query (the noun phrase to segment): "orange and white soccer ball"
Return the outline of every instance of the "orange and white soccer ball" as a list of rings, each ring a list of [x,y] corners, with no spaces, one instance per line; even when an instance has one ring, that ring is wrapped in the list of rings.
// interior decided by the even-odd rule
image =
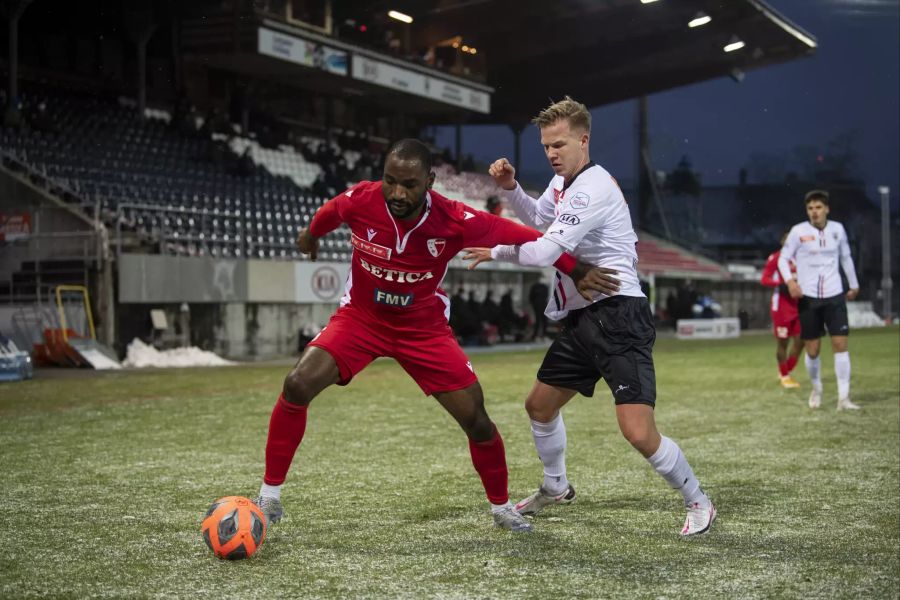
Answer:
[[[201,526],[204,541],[217,557],[230,560],[247,558],[254,554],[264,541],[267,529],[265,518],[258,506],[248,498],[239,496],[228,496],[216,500],[208,510]]]

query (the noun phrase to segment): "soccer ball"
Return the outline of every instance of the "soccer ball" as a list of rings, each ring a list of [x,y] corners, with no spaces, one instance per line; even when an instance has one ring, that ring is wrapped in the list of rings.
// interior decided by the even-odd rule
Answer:
[[[234,560],[250,557],[263,543],[267,529],[265,518],[258,506],[247,498],[239,496],[229,496],[218,499],[210,506],[202,523],[201,528],[204,540],[216,556],[223,559]]]

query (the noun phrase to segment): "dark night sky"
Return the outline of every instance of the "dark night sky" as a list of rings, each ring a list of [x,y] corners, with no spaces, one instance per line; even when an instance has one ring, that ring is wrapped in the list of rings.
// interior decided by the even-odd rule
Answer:
[[[840,134],[853,133],[862,176],[874,200],[878,185],[889,185],[894,207],[898,207],[900,147],[900,0],[770,0],[767,4],[816,37],[819,44],[814,56],[748,72],[742,84],[723,78],[653,95],[648,98],[651,150],[655,169],[670,171],[684,154],[689,156],[695,170],[701,172],[705,185],[734,184],[753,151],[788,157],[797,145],[813,146],[824,152],[828,143]],[[591,157],[624,182],[632,181],[635,170],[635,101],[630,101],[594,109]],[[472,153],[476,160],[486,162],[502,155],[512,156],[512,133],[504,126],[468,126],[463,131],[463,153]],[[522,136],[522,170],[543,186],[552,174],[543,155],[537,130],[531,126]],[[437,128],[437,142],[440,147],[454,145],[453,128]]]

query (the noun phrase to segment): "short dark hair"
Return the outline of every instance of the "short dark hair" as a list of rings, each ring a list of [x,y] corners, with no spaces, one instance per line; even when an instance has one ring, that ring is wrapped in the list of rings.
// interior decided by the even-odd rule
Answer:
[[[812,201],[819,201],[828,207],[829,203],[829,194],[827,191],[819,189],[815,189],[810,191],[805,194],[804,203],[805,205]]]
[[[432,169],[432,154],[430,149],[422,142],[413,138],[407,138],[398,141],[391,146],[387,153],[389,155],[394,154],[400,159],[418,161],[423,167],[428,174]]]

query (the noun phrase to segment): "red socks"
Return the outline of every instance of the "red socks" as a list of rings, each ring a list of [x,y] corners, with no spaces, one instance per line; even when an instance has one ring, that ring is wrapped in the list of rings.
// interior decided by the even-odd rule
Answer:
[[[487,496],[490,502],[499,505],[504,504],[509,501],[508,490],[508,471],[505,456],[505,450],[503,442],[498,430],[494,427],[494,435],[489,441],[479,442],[469,439],[469,447],[473,465],[481,478]]]
[[[282,393],[276,403],[271,415],[265,454],[265,475],[263,480],[266,485],[281,485],[284,481],[294,455],[304,435],[307,421],[307,412],[308,406],[291,404],[285,400]]]
[[[797,364],[798,360],[798,357],[792,356],[787,359],[786,363],[787,373],[789,373],[794,369]]]
[[[791,356],[785,361],[779,363],[779,372],[782,377],[788,375],[795,367],[799,358]]]

